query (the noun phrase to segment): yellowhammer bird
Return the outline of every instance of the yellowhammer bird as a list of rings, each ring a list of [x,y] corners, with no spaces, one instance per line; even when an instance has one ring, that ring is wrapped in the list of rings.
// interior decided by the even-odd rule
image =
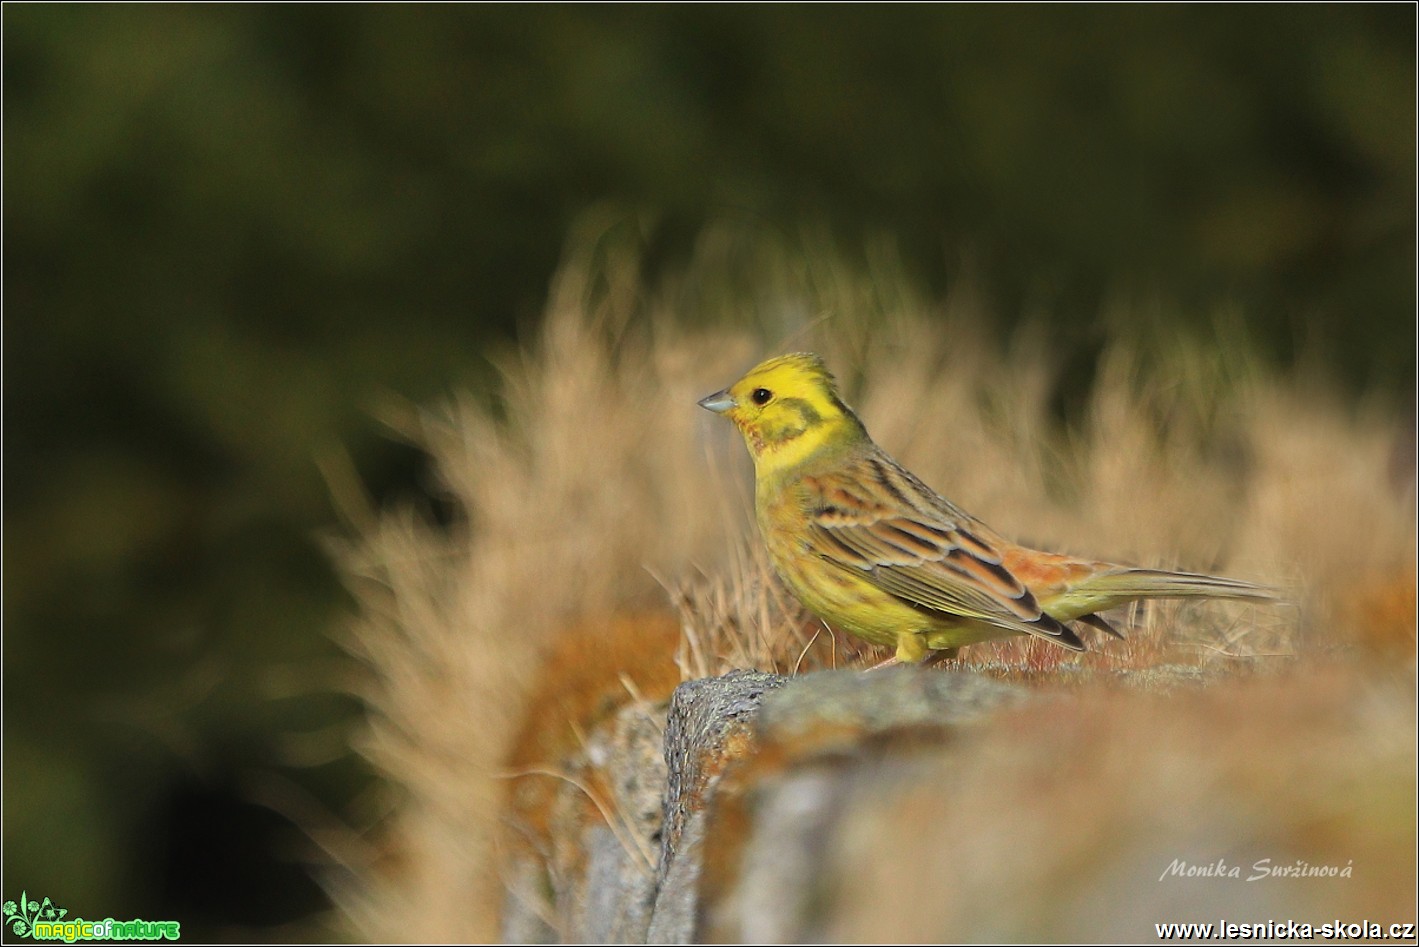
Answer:
[[[1015,544],[930,489],[875,445],[854,413],[839,398],[833,378],[818,355],[797,353],[766,360],[728,388],[700,400],[700,406],[729,418],[741,431],[756,468],[756,516],[776,572],[806,606],[830,625],[880,646],[896,646],[895,661],[916,664],[933,651],[952,652],[962,646],[1015,634],[1035,635],[1078,652],[1086,649],[1076,633],[1063,623],[1077,620],[1122,638],[1097,612],[1143,598],[1196,597],[1275,599],[1270,589],[1223,577],[1144,569],[1038,551]]]

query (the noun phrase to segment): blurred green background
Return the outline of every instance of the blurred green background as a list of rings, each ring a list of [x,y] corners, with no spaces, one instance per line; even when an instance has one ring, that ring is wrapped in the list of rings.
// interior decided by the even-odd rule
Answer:
[[[1108,337],[1111,302],[1162,300],[1179,319],[1237,310],[1276,362],[1317,356],[1352,387],[1412,410],[1415,308],[1415,9],[1410,5],[1341,6],[769,7],[4,6],[4,892],[49,897],[75,915],[181,919],[187,937],[320,936],[321,893],[302,866],[315,852],[295,827],[363,816],[370,778],[347,750],[350,674],[331,638],[347,605],[317,537],[335,521],[316,457],[345,448],[379,500],[416,497],[427,484],[419,455],[386,437],[371,411],[388,391],[418,401],[485,379],[489,347],[529,336],[571,227],[593,206],[657,220],[644,245],[653,274],[680,266],[703,227],[727,220],[791,236],[808,228],[852,249],[889,233],[914,277],[936,292],[967,278],[985,290],[1006,331],[1021,319],[1049,319],[1079,365]]]

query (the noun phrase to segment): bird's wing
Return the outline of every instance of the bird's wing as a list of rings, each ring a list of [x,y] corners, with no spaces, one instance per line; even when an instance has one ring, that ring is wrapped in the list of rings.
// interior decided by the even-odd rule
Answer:
[[[842,471],[803,478],[809,499],[813,551],[829,561],[860,574],[877,587],[917,607],[995,625],[1008,630],[1043,637],[1078,651],[1084,648],[1075,633],[1045,613],[1027,587],[1003,564],[1001,554],[984,535],[985,528],[883,455],[869,455]]]

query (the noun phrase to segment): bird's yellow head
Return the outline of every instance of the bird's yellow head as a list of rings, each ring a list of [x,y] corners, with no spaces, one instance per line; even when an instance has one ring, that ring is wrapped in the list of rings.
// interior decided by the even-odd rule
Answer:
[[[867,438],[862,424],[838,396],[834,378],[817,354],[796,353],[765,360],[728,388],[700,400],[700,406],[728,417],[739,429],[759,470],[787,468],[829,447],[851,444]]]

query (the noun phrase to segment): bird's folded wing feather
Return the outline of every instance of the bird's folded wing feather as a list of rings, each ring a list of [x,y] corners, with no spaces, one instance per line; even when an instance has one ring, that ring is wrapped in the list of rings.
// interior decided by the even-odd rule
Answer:
[[[1048,638],[1072,647],[1079,641],[1074,633],[1044,613],[1030,591],[1002,564],[1002,558],[989,541],[971,531],[969,518],[893,463],[870,457],[844,473],[805,478],[810,491],[813,551],[841,567],[852,569],[881,589],[919,607]]]

